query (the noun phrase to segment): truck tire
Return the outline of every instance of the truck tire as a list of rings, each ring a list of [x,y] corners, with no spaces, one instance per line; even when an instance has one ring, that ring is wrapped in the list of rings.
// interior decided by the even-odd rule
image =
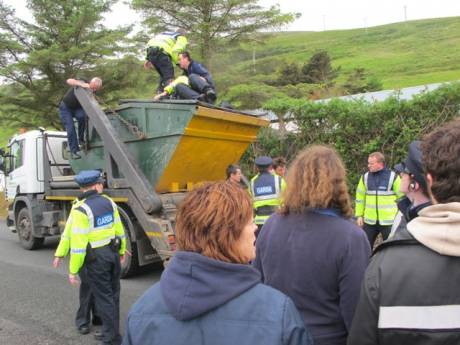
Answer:
[[[137,246],[135,242],[132,241],[131,233],[135,226],[125,211],[119,207],[118,209],[123,226],[125,231],[126,241],[126,248],[132,255],[125,254],[125,261],[121,267],[121,278],[127,278],[136,274],[139,270],[140,266],[139,266]]]
[[[19,212],[16,219],[16,228],[21,246],[28,250],[32,250],[40,248],[43,245],[44,239],[42,236],[41,238],[33,236],[33,230],[32,221],[27,207],[23,207]]]

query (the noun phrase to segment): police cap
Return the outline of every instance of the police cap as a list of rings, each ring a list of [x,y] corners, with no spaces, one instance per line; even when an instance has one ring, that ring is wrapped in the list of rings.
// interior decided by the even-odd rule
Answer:
[[[421,157],[420,145],[420,141],[414,141],[409,144],[408,154],[405,160],[401,163],[395,166],[395,170],[400,170],[405,173],[412,175],[415,181],[419,183],[422,187],[426,189],[427,185],[422,164]]]
[[[268,166],[272,164],[272,159],[270,157],[266,156],[260,156],[256,158],[255,163],[257,166],[262,167]]]
[[[101,176],[101,172],[98,170],[82,170],[84,171],[80,171],[78,175],[76,175],[74,179],[80,187],[85,187],[93,185],[98,183],[102,183],[103,181],[102,177]]]

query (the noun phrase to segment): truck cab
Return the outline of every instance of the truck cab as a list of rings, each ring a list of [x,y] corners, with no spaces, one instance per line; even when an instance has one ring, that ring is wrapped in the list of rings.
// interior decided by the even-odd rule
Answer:
[[[46,191],[46,176],[50,175],[56,178],[61,178],[72,172],[66,156],[66,146],[67,138],[65,132],[37,130],[16,135],[11,138],[4,153],[5,195],[9,205],[8,209],[7,224],[12,231],[17,232],[22,246],[27,249],[34,249],[40,247],[46,236],[59,235],[65,220],[65,213],[54,209],[53,205],[45,203]]]
[[[65,166],[70,167],[65,150],[67,141],[65,132],[33,130],[22,134],[19,134],[11,138],[8,144],[8,155],[5,161],[6,173],[6,186],[5,191],[6,197],[9,201],[13,201],[17,195],[26,194],[41,194],[45,192],[44,179],[44,164],[43,153],[44,137],[47,137],[46,143],[48,156],[53,158],[52,176],[63,176],[65,172]]]

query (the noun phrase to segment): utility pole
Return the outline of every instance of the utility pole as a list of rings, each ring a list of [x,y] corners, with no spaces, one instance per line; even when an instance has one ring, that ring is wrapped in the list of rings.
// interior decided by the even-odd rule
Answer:
[[[256,74],[256,49],[254,44],[253,49],[253,54],[252,58],[253,64],[253,73]]]
[[[322,17],[323,17],[323,31],[326,31],[326,21],[325,20],[326,16],[324,13]]]
[[[404,21],[407,22],[407,5],[404,5]]]

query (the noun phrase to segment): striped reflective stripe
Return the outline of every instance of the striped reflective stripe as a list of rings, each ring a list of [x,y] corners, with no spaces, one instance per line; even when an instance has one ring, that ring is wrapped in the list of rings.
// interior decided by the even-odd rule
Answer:
[[[374,191],[370,190],[372,191],[366,191],[366,195],[376,195],[378,194],[380,196],[388,196],[395,195],[395,192],[393,191]]]
[[[266,216],[256,216],[254,219],[254,223],[257,225],[263,225],[265,222],[270,216],[268,215]]]
[[[92,229],[94,225],[94,217],[93,213],[91,209],[86,203],[83,203],[79,206],[81,207],[85,210],[86,214],[87,215],[91,230],[93,230]]]
[[[387,191],[390,191],[392,188],[396,175],[394,171],[391,171],[389,181],[387,188]]]
[[[110,242],[115,236],[110,237],[112,238],[107,238],[102,240],[94,241],[89,241],[91,248],[98,248],[106,245],[110,243]]]
[[[394,222],[393,218],[392,220],[385,220],[379,219],[379,224],[382,225],[392,225]]]
[[[424,329],[428,330],[433,329],[460,329],[460,305],[444,305],[442,306],[405,306],[383,307],[379,307],[379,313],[378,328],[383,329],[387,328],[410,329]]]
[[[379,204],[378,206],[374,204],[366,204],[366,208],[377,209],[375,208],[382,209],[396,209],[397,205],[393,203],[392,205],[383,205]]]
[[[111,223],[101,226],[97,227],[93,227],[91,228],[91,232],[97,232],[103,230],[105,230],[113,228],[113,223]]]
[[[87,228],[83,228],[73,227],[71,231],[73,232],[71,233],[82,234],[87,234],[89,233],[89,229]]]
[[[365,202],[362,200],[355,200],[356,203],[361,204]]]
[[[275,199],[277,198],[277,194],[270,194],[268,195],[261,196],[255,197],[252,199],[255,201],[259,201]]]
[[[81,248],[83,249],[71,249],[71,253],[75,254],[79,254],[86,253],[86,248]]]

